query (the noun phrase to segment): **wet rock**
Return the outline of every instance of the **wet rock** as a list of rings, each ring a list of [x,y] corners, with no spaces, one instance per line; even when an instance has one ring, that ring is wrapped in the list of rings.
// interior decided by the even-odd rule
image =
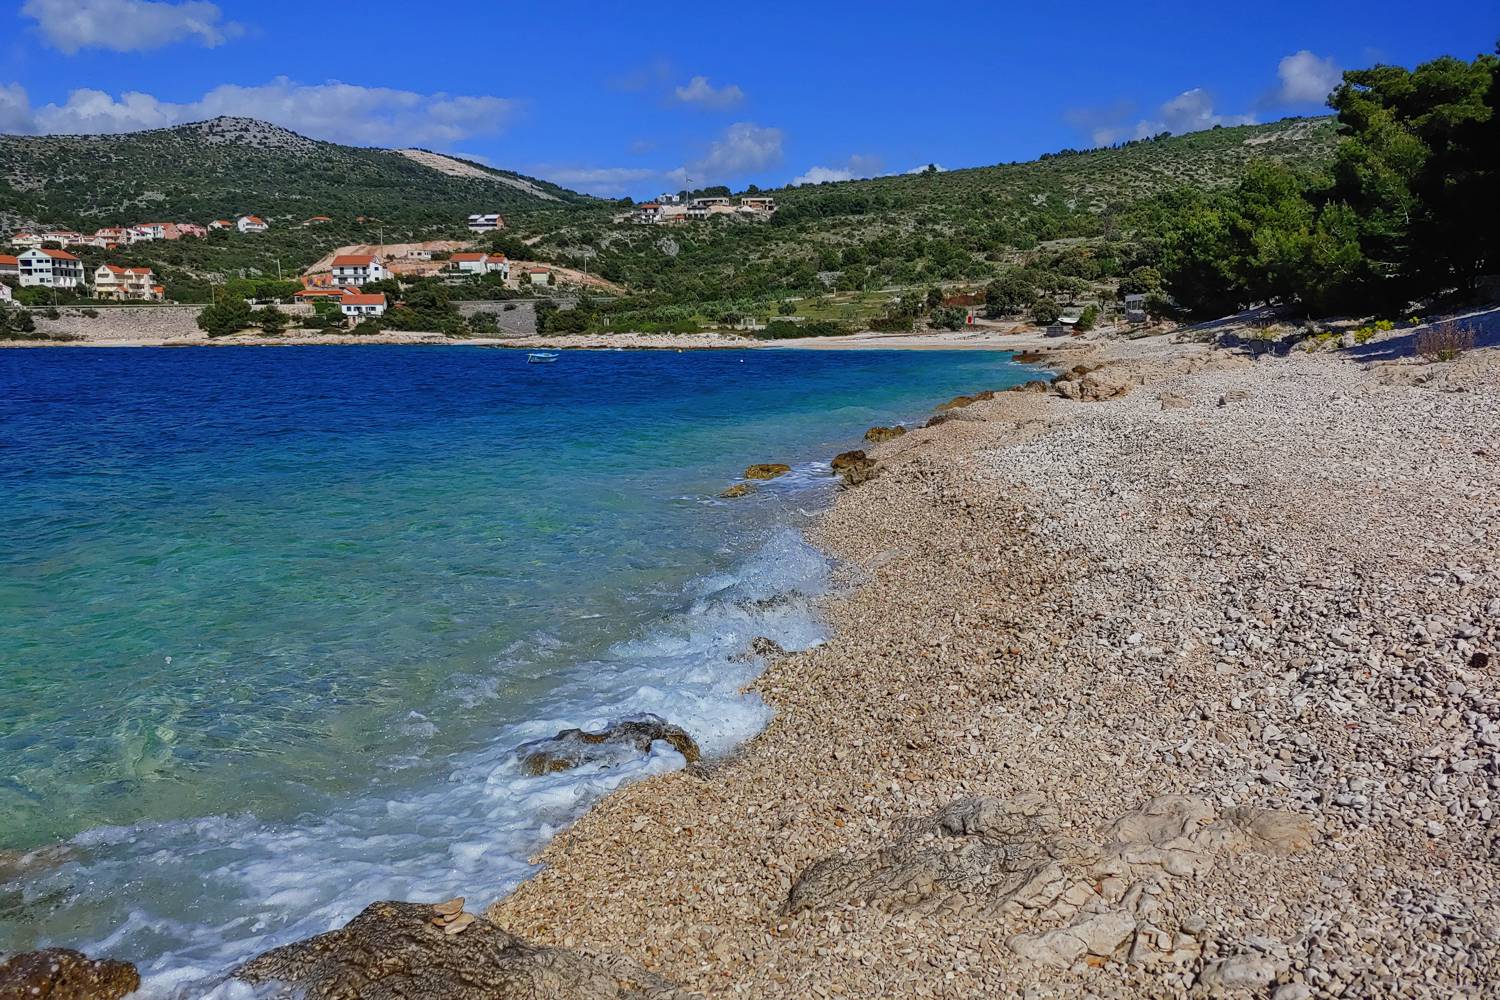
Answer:
[[[846,486],[855,486],[860,485],[874,478],[877,472],[877,463],[868,457],[864,450],[852,450],[840,454],[833,459],[831,465],[832,471],[841,477]]]
[[[532,945],[479,915],[447,912],[428,904],[384,901],[371,904],[343,928],[266,952],[236,969],[233,976],[251,984],[286,983],[310,1000],[544,1000],[684,1000],[694,995],[624,959]]]
[[[936,408],[939,412],[943,412],[968,406],[977,401],[975,396],[968,395],[961,395],[955,397],[944,403],[938,405]]]
[[[692,764],[702,757],[698,746],[686,731],[654,715],[646,715],[639,718],[620,722],[601,732],[589,732],[579,729],[571,729],[560,732],[553,738],[525,744],[517,748],[523,770],[530,775],[537,776],[573,769],[586,763],[616,759],[622,751],[643,754],[649,752],[652,743],[658,740],[667,742]]]
[[[9,1000],[115,1000],[137,990],[140,985],[140,977],[134,965],[127,962],[106,959],[94,960],[75,950],[60,948],[51,948],[14,955],[0,964],[0,999]]]
[[[719,498],[728,499],[741,498],[754,492],[754,487],[748,483],[739,483],[731,486],[719,494]]]
[[[744,471],[743,478],[750,480],[769,480],[777,478],[790,472],[790,466],[779,463],[763,463],[752,465]]]
[[[869,428],[864,436],[865,440],[872,443],[883,443],[903,436],[906,432],[906,428],[901,426],[877,426]]]
[[[1016,363],[1023,364],[1034,364],[1045,360],[1046,356],[1044,353],[1036,351],[1025,351],[1014,355],[1011,360]]]

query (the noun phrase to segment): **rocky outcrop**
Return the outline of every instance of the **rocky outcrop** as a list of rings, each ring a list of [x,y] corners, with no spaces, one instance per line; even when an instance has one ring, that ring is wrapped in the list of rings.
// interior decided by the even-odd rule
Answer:
[[[1052,386],[1052,382],[1046,380],[1034,379],[1020,384],[1012,386],[1006,391],[1014,392],[1037,393],[1046,393],[1050,391]]]
[[[511,934],[484,917],[463,911],[462,898],[435,905],[389,901],[373,903],[342,928],[264,953],[236,969],[233,976],[250,984],[285,983],[309,1000],[640,1000],[687,1000],[694,995],[626,960],[563,949],[535,946]]]
[[[841,477],[845,485],[850,487],[860,485],[874,478],[877,473],[877,463],[868,457],[863,450],[852,450],[840,454],[833,459],[831,465],[832,471]]]
[[[702,757],[698,746],[686,731],[654,715],[646,715],[639,718],[622,721],[601,732],[588,732],[577,728],[562,731],[552,738],[524,744],[516,749],[524,770],[530,775],[537,776],[573,769],[583,764],[618,759],[623,753],[649,753],[652,744],[658,740],[667,742],[692,764]]]
[[[1165,917],[1164,886],[1172,876],[1204,876],[1223,855],[1247,849],[1283,855],[1308,848],[1314,835],[1310,822],[1301,815],[1249,808],[1217,810],[1208,800],[1184,795],[1160,795],[1117,819],[1101,844],[1065,833],[1057,813],[1040,792],[1009,800],[978,798],[955,801],[929,818],[906,823],[895,841],[869,855],[827,858],[810,866],[794,881],[785,906],[788,914],[845,906],[874,906],[891,911],[954,912],[1029,929],[1006,939],[1009,950],[1038,964],[1065,968],[1086,957],[1109,959],[1130,946],[1130,960],[1142,964],[1162,959],[1191,964],[1197,962],[1202,950],[1162,930],[1155,922]]]
[[[901,426],[878,426],[869,428],[863,438],[868,442],[876,444],[887,442],[903,436],[906,432],[906,428]]]
[[[0,964],[0,997],[4,1000],[116,1000],[139,989],[140,977],[134,965],[127,962],[106,959],[94,960],[77,951],[61,948],[51,948],[14,955]]]
[[[777,478],[790,472],[790,466],[779,463],[763,463],[752,465],[744,471],[743,478],[750,480],[769,480]]]
[[[739,483],[731,486],[719,494],[719,497],[725,499],[733,499],[742,497],[750,494],[754,492],[754,487],[748,483]]]
[[[957,396],[944,403],[940,404],[936,408],[940,413],[969,406],[976,402],[987,401],[994,398],[995,392],[987,390],[976,394]]]
[[[1131,384],[1122,377],[1113,377],[1099,366],[1078,365],[1056,377],[1052,384],[1053,391],[1061,397],[1077,401],[1096,402],[1124,396],[1130,391]]]

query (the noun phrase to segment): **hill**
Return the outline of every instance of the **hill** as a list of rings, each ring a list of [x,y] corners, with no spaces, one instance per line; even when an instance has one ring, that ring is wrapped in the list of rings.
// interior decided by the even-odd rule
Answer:
[[[1093,263],[1062,264],[1088,279],[1129,266],[1143,228],[1137,215],[1155,197],[1184,188],[1202,191],[1227,187],[1241,181],[1252,163],[1272,160],[1317,173],[1330,165],[1337,142],[1336,120],[1325,116],[1159,137],[1112,148],[1051,154],[1035,161],[952,171],[935,171],[761,191],[774,197],[781,208],[770,223],[756,224],[729,217],[670,227],[638,226],[612,220],[601,207],[580,209],[556,229],[545,231],[539,247],[559,260],[578,260],[587,253],[598,274],[652,295],[662,320],[685,317],[684,304],[696,303],[698,317],[759,312],[776,298],[986,280],[1007,266],[1034,260],[1040,254],[1093,256]],[[1088,250],[1069,249],[1068,241],[1090,243]]]
[[[409,229],[458,220],[482,210],[509,213],[587,202],[587,198],[547,182],[426,151],[361,148],[314,140],[254,119],[225,117],[176,127],[115,135],[45,136],[0,136],[0,205],[6,206],[0,229],[25,225],[72,226],[82,229],[159,219],[201,222],[251,212],[275,222],[325,215],[341,221],[361,216],[381,219],[387,226]]]

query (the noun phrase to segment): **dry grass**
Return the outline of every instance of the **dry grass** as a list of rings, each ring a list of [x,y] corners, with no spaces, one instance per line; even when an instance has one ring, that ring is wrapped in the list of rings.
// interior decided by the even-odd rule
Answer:
[[[1415,347],[1417,354],[1430,363],[1452,361],[1475,346],[1475,335],[1472,328],[1454,321],[1448,321],[1421,331],[1417,337]]]

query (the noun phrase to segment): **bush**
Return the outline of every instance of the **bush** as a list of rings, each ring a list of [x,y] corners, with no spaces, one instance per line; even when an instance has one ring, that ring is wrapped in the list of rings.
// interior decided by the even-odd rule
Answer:
[[[470,330],[475,333],[493,333],[499,331],[499,320],[496,314],[488,312],[479,312],[468,317],[468,325]]]
[[[92,308],[85,308],[81,310],[81,315],[85,318],[94,319],[99,317],[98,311]]]
[[[1047,326],[1057,322],[1061,315],[1061,307],[1053,300],[1044,298],[1037,301],[1031,306],[1031,321],[1038,326]]]
[[[769,321],[765,329],[755,333],[755,338],[764,340],[793,339],[808,337],[847,336],[852,331],[838,323],[826,320],[804,322],[800,324],[781,319]]]
[[[197,326],[211,338],[232,335],[255,325],[256,321],[254,310],[243,299],[231,298],[222,302],[211,305],[202,310],[197,319]]]
[[[348,332],[354,335],[359,335],[364,336],[377,334],[383,331],[383,327],[380,321],[374,318],[364,318]]]
[[[277,335],[283,332],[290,323],[290,316],[272,304],[259,310],[255,314],[257,324],[263,332],[269,335]]]
[[[889,333],[900,332],[912,332],[914,325],[914,319],[908,315],[895,315],[890,314],[870,320],[869,327],[872,331]]]
[[[1416,342],[1416,352],[1429,363],[1452,361],[1475,346],[1475,337],[1472,328],[1450,321],[1427,329],[1418,334]]]
[[[936,328],[955,331],[961,329],[966,325],[967,317],[967,310],[959,307],[940,307],[932,311],[929,320],[929,324]]]
[[[1096,305],[1090,304],[1082,312],[1075,328],[1078,332],[1086,332],[1092,329],[1097,322],[1099,311]]]

